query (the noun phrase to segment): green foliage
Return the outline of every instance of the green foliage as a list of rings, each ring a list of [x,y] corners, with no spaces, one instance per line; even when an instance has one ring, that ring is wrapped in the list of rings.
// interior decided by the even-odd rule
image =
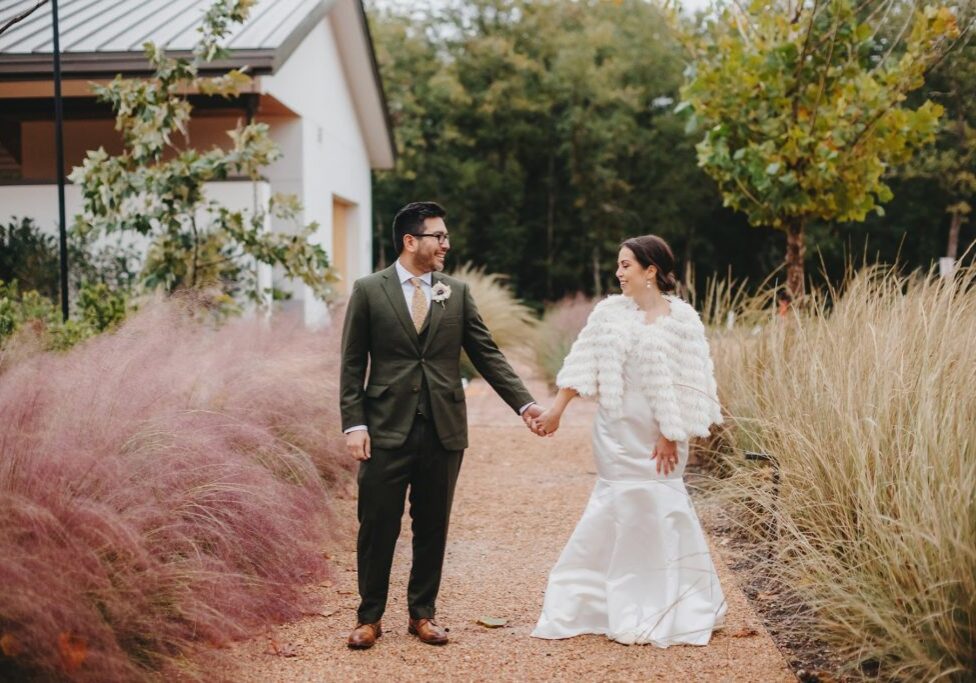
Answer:
[[[8,224],[0,224],[0,281],[19,281],[25,289],[38,291],[50,298],[58,296],[58,280],[59,264],[56,239],[52,236],[41,232],[32,218],[12,218]]]
[[[60,267],[58,242],[55,236],[44,232],[32,218],[14,218],[7,225],[0,225],[0,281],[18,282],[20,289],[27,291],[34,290],[47,297],[58,301],[60,289]],[[138,259],[133,248],[116,245],[96,246],[79,233],[73,231],[68,234],[69,289],[76,292],[87,283],[102,283],[113,291],[131,291],[136,278],[135,264]]]
[[[79,290],[77,303],[73,311],[73,317],[66,321],[62,321],[60,308],[53,299],[35,290],[21,288],[16,281],[8,283],[0,280],[0,350],[19,332],[26,331],[39,339],[41,348],[52,350],[66,350],[77,343],[102,332],[114,329],[125,317],[129,309],[129,304],[125,293],[111,290],[105,283],[85,284]]]
[[[259,302],[268,293],[259,291],[252,265],[254,261],[281,266],[286,276],[302,279],[320,298],[328,297],[333,280],[325,250],[307,240],[316,225],[300,226],[294,235],[265,230],[268,219],[296,221],[301,209],[294,197],[274,197],[268,207],[249,212],[232,211],[205,196],[206,183],[243,176],[255,181],[261,179],[261,169],[281,156],[264,123],[250,123],[228,132],[232,144],[227,151],[217,147],[204,151],[176,146],[175,139],[186,134],[192,109],[184,93],[196,90],[207,95],[233,97],[251,80],[237,69],[216,77],[199,76],[200,66],[226,54],[220,45],[232,25],[245,19],[254,0],[219,0],[206,13],[193,59],[167,57],[158,46],[147,42],[144,50],[156,74],[151,79],[125,79],[120,76],[107,85],[94,85],[95,94],[116,111],[116,128],[123,134],[124,152],[113,157],[102,148],[89,152],[81,167],[76,167],[70,177],[81,186],[84,208],[75,225],[77,231],[88,238],[115,233],[148,236],[152,246],[141,274],[142,284],[170,292],[180,289],[217,286],[227,294],[241,294]]]
[[[393,257],[387,227],[396,209],[412,199],[435,199],[447,206],[454,260],[484,265],[488,271],[510,274],[513,287],[527,300],[555,299],[577,290],[604,291],[612,286],[617,243],[626,236],[655,231],[670,240],[680,254],[689,258],[721,249],[721,242],[702,236],[699,228],[723,213],[717,191],[699,178],[692,144],[672,110],[681,80],[681,53],[660,10],[648,2],[474,0],[436,9],[422,6],[402,17],[389,9],[374,12],[372,19],[378,58],[397,135],[398,159],[395,171],[376,174],[375,202],[381,260]]]
[[[927,148],[910,164],[903,177],[934,182],[945,196],[944,210],[949,216],[949,233],[946,243],[945,254],[956,258],[962,244],[960,230],[969,220],[976,199],[976,102],[971,95],[976,85],[976,45],[972,44],[970,31],[970,40],[951,53],[948,57],[929,77],[922,93],[938,101],[945,107],[944,122],[935,145]],[[966,25],[972,28],[973,16]]]
[[[685,39],[693,54],[693,73],[682,91],[683,107],[692,107],[690,125],[703,127],[705,135],[697,147],[699,164],[718,184],[726,205],[744,212],[752,224],[787,230],[790,287],[797,295],[803,292],[803,225],[811,219],[860,221],[893,197],[884,175],[892,166],[907,162],[915,151],[933,139],[943,107],[928,100],[912,108],[905,103],[907,94],[923,85],[925,72],[944,54],[959,33],[955,13],[943,5],[929,4],[915,10],[887,0],[888,11],[865,12],[854,0],[828,0],[811,3],[754,0],[746,5],[725,5],[697,31],[687,33]],[[903,22],[905,39],[883,34],[890,21]]]

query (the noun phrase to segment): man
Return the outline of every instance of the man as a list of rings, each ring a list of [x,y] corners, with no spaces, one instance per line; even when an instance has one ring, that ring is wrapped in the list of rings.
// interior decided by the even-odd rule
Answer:
[[[408,587],[409,631],[427,644],[440,645],[448,643],[447,631],[434,621],[453,495],[467,439],[466,406],[459,365],[462,347],[483,377],[537,434],[533,419],[542,413],[493,341],[465,283],[441,274],[450,245],[443,208],[432,202],[414,202],[400,209],[393,222],[393,239],[399,255],[395,265],[356,281],[348,305],[342,338],[341,411],[348,453],[360,461],[358,515],[360,525],[357,547],[360,602],[357,625],[348,638],[349,648],[369,649],[382,634],[381,621],[387,599],[390,571],[408,487],[413,535],[413,560]]]

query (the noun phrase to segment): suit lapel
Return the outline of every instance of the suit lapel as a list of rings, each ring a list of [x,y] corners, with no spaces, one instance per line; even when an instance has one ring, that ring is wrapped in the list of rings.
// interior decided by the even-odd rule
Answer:
[[[429,329],[425,341],[423,350],[425,351],[431,342],[432,337],[436,334],[438,326],[444,314],[448,302],[436,302],[431,299],[431,310],[429,318]],[[441,281],[436,273],[432,275],[432,287]]]
[[[398,279],[395,264],[384,271],[384,278],[383,289],[393,309],[405,332],[415,345],[419,347],[419,339],[404,298],[402,286]]]

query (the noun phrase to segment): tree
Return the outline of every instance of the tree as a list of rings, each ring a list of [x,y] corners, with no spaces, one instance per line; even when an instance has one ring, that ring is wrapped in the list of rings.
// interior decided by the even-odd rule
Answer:
[[[963,225],[968,222],[973,206],[973,199],[976,194],[976,103],[972,96],[976,82],[976,45],[972,41],[972,18],[965,25],[970,31],[967,42],[954,50],[930,76],[924,92],[944,105],[946,112],[944,124],[941,128],[936,145],[925,149],[912,163],[904,175],[908,177],[919,177],[934,180],[949,199],[945,211],[950,216],[945,251],[945,255],[953,259],[959,256],[960,236]]]
[[[923,85],[925,72],[945,54],[960,33],[955,12],[944,5],[929,4],[917,9],[899,0],[870,3],[847,0],[753,0],[746,5],[720,4],[699,30],[685,31],[685,42],[692,54],[692,74],[682,90],[682,108],[692,108],[692,124],[704,128],[706,134],[697,146],[699,164],[718,184],[726,205],[744,212],[752,225],[773,227],[786,232],[787,285],[797,300],[804,294],[804,228],[810,220],[863,221],[869,212],[883,213],[882,205],[893,197],[884,175],[893,166],[907,162],[914,152],[934,138],[943,107],[928,100],[912,108],[905,103],[908,94]]]
[[[142,284],[167,290],[216,286],[231,294],[241,292],[253,300],[262,300],[270,293],[260,291],[251,266],[253,261],[281,266],[286,276],[299,278],[324,299],[334,278],[324,249],[307,241],[316,224],[301,227],[294,235],[263,230],[269,216],[294,221],[301,207],[293,196],[275,195],[268,206],[251,212],[232,211],[204,197],[205,184],[239,174],[259,181],[263,167],[281,155],[269,136],[267,124],[249,122],[228,133],[233,143],[228,151],[215,147],[205,152],[175,144],[177,136],[185,136],[192,109],[185,93],[199,92],[205,95],[232,97],[251,81],[238,69],[213,78],[199,75],[200,66],[227,55],[220,43],[234,23],[244,22],[255,0],[219,0],[206,12],[192,59],[171,59],[151,42],[145,45],[146,55],[156,75],[149,79],[123,79],[120,75],[107,85],[94,87],[97,96],[116,110],[116,128],[123,133],[124,151],[113,157],[102,148],[89,152],[81,167],[75,167],[70,178],[82,187],[83,209],[74,227],[88,238],[113,233],[135,233],[150,238],[151,246],[142,274]]]
[[[530,300],[553,299],[582,289],[593,293],[612,286],[617,243],[626,236],[650,232],[663,234],[685,258],[695,252],[710,257],[714,242],[702,229],[724,212],[718,194],[696,166],[693,146],[672,106],[681,82],[682,54],[659,8],[643,0],[565,2],[553,0],[465,0],[428,6],[402,15],[388,8],[371,14],[378,56],[397,136],[397,169],[374,176],[377,235],[383,238],[395,209],[413,198],[441,200],[448,208],[454,259],[485,265],[490,272],[505,272],[521,296]]]

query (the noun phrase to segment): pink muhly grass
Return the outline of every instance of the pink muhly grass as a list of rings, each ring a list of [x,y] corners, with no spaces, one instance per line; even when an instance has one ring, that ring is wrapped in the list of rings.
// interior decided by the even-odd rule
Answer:
[[[169,666],[187,667],[182,656],[197,643],[219,644],[248,633],[262,623],[294,617],[303,609],[302,586],[326,573],[322,542],[329,535],[329,490],[342,483],[352,468],[338,449],[336,334],[308,332],[296,323],[235,320],[216,329],[193,319],[178,303],[154,304],[113,333],[97,337],[65,354],[38,354],[4,372],[0,383],[0,676],[97,681],[144,679]]]

